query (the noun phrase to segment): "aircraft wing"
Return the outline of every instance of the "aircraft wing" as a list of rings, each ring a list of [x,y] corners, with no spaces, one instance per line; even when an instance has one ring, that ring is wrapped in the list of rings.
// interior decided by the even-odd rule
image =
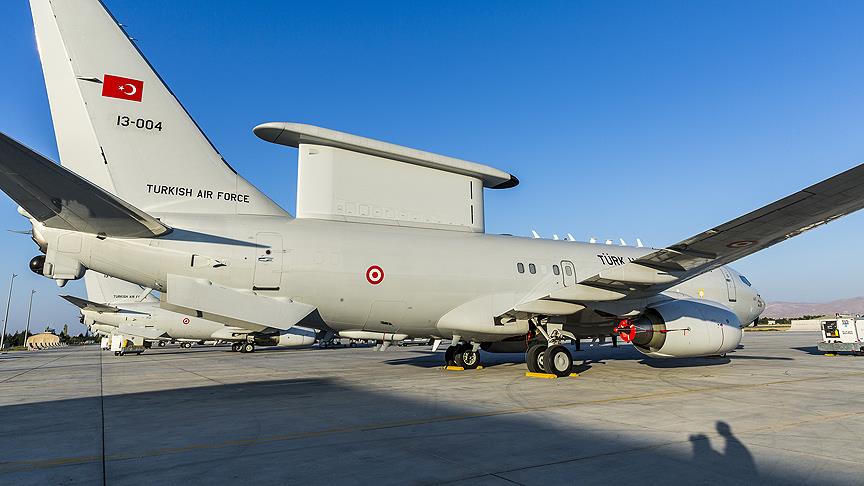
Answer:
[[[851,169],[721,225],[665,248],[657,250],[626,264],[579,281],[579,284],[597,287],[634,296],[657,293],[674,286],[681,282],[769,247],[858,210],[864,207],[864,163]]]
[[[101,313],[114,313],[119,312],[119,308],[112,306],[94,302],[84,299],[69,295],[61,295],[62,298],[83,310],[93,311]]]
[[[149,215],[139,210],[5,135],[0,132],[0,188],[33,217],[47,227],[115,237],[156,237],[169,233],[170,228]]]

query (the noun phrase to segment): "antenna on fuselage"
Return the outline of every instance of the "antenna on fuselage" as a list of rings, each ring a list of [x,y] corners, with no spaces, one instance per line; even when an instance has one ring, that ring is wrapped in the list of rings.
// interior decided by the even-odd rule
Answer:
[[[571,233],[567,233],[567,239],[572,242],[576,241],[572,234]]]
[[[533,238],[538,239],[542,238],[541,237],[535,230],[531,230],[531,231]]]

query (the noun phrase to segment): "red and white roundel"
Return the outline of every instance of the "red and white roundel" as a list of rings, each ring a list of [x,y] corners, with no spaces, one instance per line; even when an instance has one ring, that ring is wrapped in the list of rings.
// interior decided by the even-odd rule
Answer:
[[[190,321],[191,320],[187,317],[183,318],[182,322],[184,325],[188,325]]]
[[[366,271],[365,277],[370,284],[375,285],[379,284],[383,281],[384,277],[384,271],[380,266],[374,265],[369,267]]]
[[[743,241],[738,241],[728,244],[727,247],[735,249],[748,247],[758,242],[754,240],[741,240]]]

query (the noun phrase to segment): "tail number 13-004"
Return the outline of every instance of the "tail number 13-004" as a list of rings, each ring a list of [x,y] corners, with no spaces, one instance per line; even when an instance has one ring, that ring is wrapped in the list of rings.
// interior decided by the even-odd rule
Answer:
[[[127,116],[122,115],[118,115],[116,121],[116,125],[122,127],[128,127],[137,129],[162,131],[162,122],[148,119],[139,118],[133,119]]]

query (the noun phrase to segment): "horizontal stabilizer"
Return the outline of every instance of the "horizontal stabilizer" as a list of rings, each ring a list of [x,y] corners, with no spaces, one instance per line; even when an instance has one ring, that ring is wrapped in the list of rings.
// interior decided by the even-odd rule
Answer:
[[[150,326],[142,326],[130,324],[124,324],[119,326],[117,333],[123,335],[128,335],[135,336],[150,340],[154,340],[165,337],[165,332]]]
[[[170,228],[149,215],[130,205],[5,135],[0,132],[0,188],[33,217],[47,227],[115,237],[157,237],[169,232]]]
[[[69,295],[61,295],[62,298],[83,310],[99,312],[100,313],[114,313],[119,312],[119,308],[112,306],[98,303],[76,297]]]
[[[268,328],[287,330],[314,311],[314,306],[280,297],[271,297],[215,284],[207,280],[169,274],[167,280],[167,292],[163,294],[163,303],[203,313],[204,318],[224,323],[228,320],[240,323],[254,331],[258,331]]]

